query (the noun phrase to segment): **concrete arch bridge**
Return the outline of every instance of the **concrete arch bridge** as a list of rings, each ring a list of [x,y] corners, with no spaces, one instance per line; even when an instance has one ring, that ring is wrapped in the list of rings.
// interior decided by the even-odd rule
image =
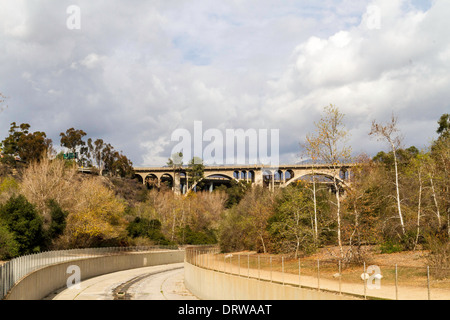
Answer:
[[[352,169],[356,164],[344,164],[333,167],[329,165],[321,164],[312,165],[310,164],[304,164],[300,165],[286,165],[275,168],[269,166],[259,165],[223,166],[205,166],[204,171],[204,177],[202,181],[205,189],[211,191],[215,188],[221,185],[230,185],[231,181],[245,181],[256,186],[263,186],[273,190],[276,188],[283,188],[297,181],[302,180],[309,181],[312,176],[316,177],[316,181],[323,183],[331,183],[335,177],[343,189],[347,188],[351,186]],[[138,179],[149,188],[155,187],[159,189],[164,184],[168,185],[176,194],[184,194],[189,190],[196,189],[195,185],[189,187],[188,178],[188,167],[183,167],[174,169],[170,167],[134,167],[136,178]]]

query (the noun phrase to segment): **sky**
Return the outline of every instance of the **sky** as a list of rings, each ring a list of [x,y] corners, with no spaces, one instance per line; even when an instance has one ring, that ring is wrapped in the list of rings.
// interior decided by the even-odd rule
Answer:
[[[201,121],[204,129],[279,130],[280,164],[294,164],[301,160],[301,144],[315,130],[314,122],[319,120],[324,107],[333,104],[345,115],[344,120],[353,154],[366,153],[372,156],[381,150],[388,151],[387,145],[368,136],[372,121],[387,122],[393,114],[397,116],[404,146],[427,147],[436,136],[437,120],[450,109],[450,0],[282,0],[232,0],[222,1],[200,0],[69,0],[0,0],[0,93],[7,97],[0,114],[0,138],[7,137],[10,123],[30,123],[32,131],[45,131],[57,149],[61,147],[59,134],[70,128],[83,129],[93,139],[101,138],[129,157],[135,166],[158,166],[166,163],[176,142],[171,141],[171,134],[178,129],[193,131],[195,121]],[[79,17],[67,10],[71,5],[79,8]],[[79,21],[75,28],[68,28],[68,22]]]

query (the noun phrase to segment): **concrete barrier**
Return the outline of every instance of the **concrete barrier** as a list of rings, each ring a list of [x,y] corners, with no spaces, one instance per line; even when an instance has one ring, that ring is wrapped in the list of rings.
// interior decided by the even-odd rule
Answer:
[[[184,261],[185,251],[172,251],[143,252],[135,253],[129,253],[76,260],[53,265],[37,270],[26,276],[22,279],[13,287],[5,298],[5,300],[40,300],[57,290],[66,287],[68,278],[72,275],[68,271],[69,266],[76,266],[80,268],[80,281],[94,277],[109,273],[132,269],[164,264],[179,263]]]
[[[340,295],[334,293],[321,291],[278,283],[249,278],[201,268],[185,262],[185,285],[188,290],[200,299],[207,300],[343,300],[356,299],[352,297]]]

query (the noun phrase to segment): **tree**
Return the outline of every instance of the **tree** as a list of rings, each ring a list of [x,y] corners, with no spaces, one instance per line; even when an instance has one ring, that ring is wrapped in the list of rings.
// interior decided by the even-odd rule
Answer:
[[[117,242],[120,238],[126,234],[125,226],[125,222],[122,217],[125,210],[125,204],[116,198],[114,192],[99,182],[97,177],[92,178],[83,180],[79,186],[76,195],[75,203],[68,215],[67,220],[67,224],[64,234],[70,247],[84,247],[99,246],[106,242],[111,243]]]
[[[26,162],[39,161],[44,154],[50,152],[52,149],[52,140],[47,138],[45,132],[40,132],[38,131],[33,133],[29,132],[30,125],[25,123],[18,125],[14,122],[11,125],[9,132],[9,136],[4,139],[2,143],[3,149],[3,154],[12,157],[20,157],[21,160]]]
[[[148,238],[158,244],[162,245],[166,245],[170,243],[163,234],[161,230],[161,226],[162,226],[160,221],[156,219],[151,219],[151,220],[144,218],[136,217],[133,221],[128,224],[127,229],[128,234],[133,238],[142,237]]]
[[[35,207],[22,195],[11,197],[8,202],[0,207],[0,218],[11,232],[14,234],[14,240],[19,244],[19,254],[22,255],[40,251],[43,244],[44,236],[43,225],[43,221],[36,211]]]
[[[357,157],[356,161],[357,165],[352,168],[353,177],[352,180],[352,187],[347,190],[346,197],[343,204],[346,205],[347,210],[348,222],[347,235],[349,248],[346,253],[346,257],[345,262],[349,263],[359,261],[361,257],[360,252],[362,241],[362,237],[361,235],[363,230],[369,226],[363,226],[363,213],[366,199],[365,198],[370,182],[368,176],[371,172],[371,161],[366,155],[362,154]]]
[[[50,226],[48,232],[48,236],[50,240],[55,239],[63,234],[66,227],[66,219],[69,213],[63,210],[59,204],[55,200],[51,199],[48,202],[48,207],[50,211],[51,221]]]
[[[275,193],[271,192],[264,188],[258,186],[251,189],[244,197],[241,202],[237,205],[236,210],[238,214],[242,217],[242,223],[246,225],[245,229],[249,230],[250,234],[248,235],[253,239],[255,247],[261,248],[264,253],[268,252],[268,246],[269,236],[267,228],[269,219],[274,213],[274,207]]]
[[[70,153],[75,154],[79,154],[78,160],[79,164],[83,162],[84,156],[88,151],[88,147],[85,147],[86,143],[83,141],[83,137],[87,134],[82,130],[77,130],[73,128],[69,128],[65,133],[60,133],[61,140],[60,141],[62,146],[68,149]]]
[[[18,256],[19,256],[19,244],[15,239],[14,234],[9,230],[7,226],[2,223],[2,221],[0,221],[0,260],[5,260],[14,258]]]
[[[294,249],[296,259],[298,257],[300,249],[304,249],[308,254],[316,248],[314,244],[316,243],[314,229],[310,227],[312,206],[311,200],[305,189],[301,189],[291,186],[283,190],[281,195],[277,202],[275,215],[269,221],[269,226],[272,236],[278,240],[283,251],[291,252]]]
[[[397,119],[393,114],[390,121],[384,125],[380,124],[375,121],[372,122],[372,129],[369,135],[376,136],[379,140],[383,139],[387,141],[391,149],[391,151],[394,157],[394,165],[395,185],[396,193],[395,197],[397,204],[397,210],[402,231],[402,235],[406,235],[405,225],[402,213],[400,193],[399,179],[398,164],[397,155],[397,151],[400,147],[401,143],[401,139],[398,133],[397,123]]]
[[[88,147],[90,155],[92,156],[97,166],[99,171],[99,175],[102,176],[105,165],[104,160],[103,151],[105,147],[105,142],[101,139],[97,139],[93,144],[91,138],[89,138],[88,141]]]
[[[195,188],[200,181],[203,180],[204,176],[204,169],[203,160],[197,157],[195,157],[189,162],[187,171],[188,177],[189,185],[193,186],[190,188]]]
[[[438,122],[439,126],[437,130],[437,133],[442,137],[444,137],[450,135],[450,114],[443,114]]]
[[[173,177],[175,180],[176,171],[181,169],[183,165],[183,154],[182,152],[178,152],[173,154],[172,154],[171,158],[168,159],[167,166],[173,169]],[[186,182],[187,184],[186,189],[189,190],[189,181],[187,176],[186,178]],[[175,188],[175,181],[173,181],[173,188]],[[188,174],[188,172],[185,173]]]
[[[122,153],[120,153],[116,151],[114,154],[114,161],[112,165],[112,172],[114,176],[119,176],[123,178],[128,177],[130,178],[134,176],[134,172],[133,163]]]
[[[339,173],[341,164],[349,162],[351,155],[351,148],[346,145],[348,135],[343,122],[344,114],[340,113],[339,109],[335,105],[331,105],[324,108],[322,117],[319,122],[315,122],[316,131],[314,135],[308,136],[309,145],[312,149],[311,153],[323,162],[329,165],[333,173],[332,179],[333,183],[336,200],[335,204],[336,208],[337,232],[338,243],[341,257],[342,259],[344,256],[341,233],[341,203],[340,194],[341,186],[339,180]]]
[[[447,213],[447,229],[448,239],[450,239],[450,114],[443,114],[438,122],[439,126],[437,132],[439,136],[432,144],[430,153],[434,167],[434,173],[438,186],[436,189],[436,196],[440,198],[440,203],[442,203],[443,211]]]
[[[311,170],[312,182],[313,186],[312,193],[313,198],[314,218],[314,223],[313,227],[314,233],[314,241],[318,244],[318,228],[317,205],[317,183],[315,173],[315,166],[319,158],[320,152],[320,146],[319,144],[320,140],[316,138],[312,135],[306,135],[306,143],[304,144],[304,148],[306,151],[306,155],[310,158],[312,163]]]
[[[214,192],[222,192],[226,193],[227,197],[225,207],[229,209],[238,204],[252,186],[251,182],[231,180],[230,182],[231,186],[227,187],[226,185],[222,185],[214,189]]]
[[[52,199],[65,210],[72,209],[76,202],[75,197],[77,193],[78,180],[77,177],[78,175],[76,166],[67,167],[65,160],[51,160],[44,157],[40,163],[35,162],[30,164],[24,171],[22,176],[22,180],[20,184],[20,191],[29,201],[35,205],[39,214],[43,217],[44,227],[47,231],[52,221],[51,213],[51,209],[48,205],[48,200]]]
[[[34,132],[22,136],[18,143],[18,152],[19,156],[23,161],[27,162],[36,161],[40,161],[41,157],[47,153],[52,150],[52,141],[45,136],[47,135],[43,132]]]

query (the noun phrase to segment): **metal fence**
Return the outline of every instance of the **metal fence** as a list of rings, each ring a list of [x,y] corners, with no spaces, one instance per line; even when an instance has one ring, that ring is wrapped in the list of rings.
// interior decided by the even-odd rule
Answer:
[[[331,292],[341,295],[348,295],[364,299],[415,300],[450,300],[450,269],[425,267],[410,267],[395,265],[364,265],[345,267],[339,260],[314,260],[303,258],[297,259],[281,256],[248,254],[244,253],[235,253],[221,254],[217,247],[192,247],[186,249],[186,261],[196,266],[238,276],[289,285],[315,290]]]
[[[118,255],[126,253],[154,251],[161,250],[177,250],[179,246],[139,246],[135,247],[117,247],[99,248],[77,249],[55,251],[51,251],[23,256],[13,259],[0,266],[0,300],[2,300],[13,286],[24,277],[33,272],[39,269],[52,265],[65,262],[111,255]]]

